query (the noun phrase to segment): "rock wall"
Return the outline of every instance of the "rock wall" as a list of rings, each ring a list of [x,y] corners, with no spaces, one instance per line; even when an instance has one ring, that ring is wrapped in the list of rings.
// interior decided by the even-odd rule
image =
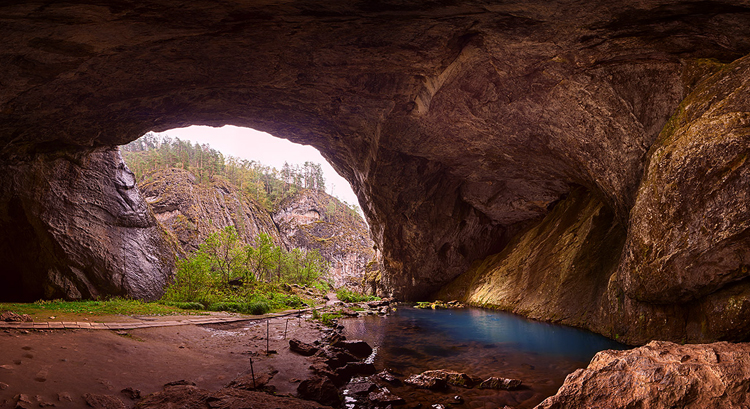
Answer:
[[[336,287],[346,286],[358,290],[364,290],[365,269],[375,258],[374,242],[370,239],[368,226],[357,213],[333,197],[323,192],[308,190],[302,190],[281,203],[273,214],[273,218],[278,227],[282,238],[289,248],[302,248],[308,250],[318,250],[323,257],[331,263],[331,277]]]
[[[175,246],[163,231],[137,190],[134,176],[123,162],[118,149],[96,149],[85,154],[65,154],[45,155],[20,163],[0,165],[1,172],[7,178],[0,188],[0,230],[4,231],[0,239],[0,254],[5,261],[0,278],[0,295],[3,299],[29,302],[44,298],[87,299],[117,295],[148,299],[159,298],[173,270],[176,259]]]
[[[212,233],[229,226],[234,226],[242,240],[251,244],[259,233],[268,234],[276,245],[281,245],[282,241],[277,228],[268,211],[242,193],[232,184],[219,176],[213,176],[211,183],[198,183],[194,175],[183,169],[172,168],[164,170],[156,171],[148,175],[147,182],[138,184],[140,191],[162,225],[176,237],[184,253],[192,252],[198,249],[199,245]]]
[[[515,238],[501,253],[488,258],[439,292],[436,297],[460,299],[473,304],[501,308],[539,319],[556,321],[590,329],[630,344],[643,344],[652,339],[665,339],[680,342],[705,342],[718,339],[740,341],[750,338],[750,307],[748,269],[750,261],[748,236],[750,219],[747,197],[750,181],[746,160],[750,146],[750,93],[746,79],[750,73],[750,56],[730,64],[717,66],[714,74],[696,86],[664,128],[649,152],[646,171],[627,225],[623,226],[612,211],[595,196],[581,188],[575,190],[544,219]]]

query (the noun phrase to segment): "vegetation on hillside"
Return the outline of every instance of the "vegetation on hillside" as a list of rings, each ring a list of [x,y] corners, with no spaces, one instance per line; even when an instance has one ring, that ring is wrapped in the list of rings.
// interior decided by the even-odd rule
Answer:
[[[168,302],[199,303],[208,309],[255,313],[264,313],[273,309],[301,308],[306,303],[298,296],[282,291],[284,284],[294,284],[312,286],[325,277],[329,267],[328,262],[316,251],[305,251],[301,249],[286,250],[282,247],[274,244],[270,237],[265,234],[258,235],[252,244],[245,243],[239,237],[234,227],[230,226],[211,234],[200,247],[198,251],[179,261],[173,283],[168,287],[163,300]]]
[[[207,144],[200,145],[163,135],[149,133],[140,138],[120,147],[125,161],[130,169],[134,172],[139,183],[148,182],[151,174],[156,171],[171,168],[180,168],[188,170],[202,183],[207,183],[215,176],[222,176],[256,201],[270,211],[284,198],[292,196],[302,189],[325,191],[325,181],[320,163],[305,162],[302,166],[285,164],[280,171],[261,163],[224,155]]]

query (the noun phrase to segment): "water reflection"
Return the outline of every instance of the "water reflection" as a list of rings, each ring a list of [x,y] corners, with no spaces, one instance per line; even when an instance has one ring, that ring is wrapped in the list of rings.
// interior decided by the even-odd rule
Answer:
[[[531,408],[546,397],[555,393],[568,373],[586,366],[596,352],[606,349],[622,349],[626,347],[599,335],[573,328],[527,320],[512,314],[471,308],[451,310],[422,310],[401,306],[397,312],[387,317],[365,317],[355,320],[343,320],[346,335],[351,339],[363,339],[379,348],[375,363],[377,368],[389,368],[405,376],[431,369],[450,369],[481,377],[498,376],[522,379],[525,387],[517,392],[454,388],[444,393],[397,388],[394,392],[400,394],[410,402],[419,402],[425,405],[448,402],[457,392],[465,398],[467,408],[509,405],[519,408]]]

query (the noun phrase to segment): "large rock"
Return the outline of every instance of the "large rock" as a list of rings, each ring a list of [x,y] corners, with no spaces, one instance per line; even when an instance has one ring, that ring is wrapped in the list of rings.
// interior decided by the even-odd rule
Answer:
[[[5,261],[2,269],[4,284],[0,286],[0,298],[28,301],[44,298],[82,299],[116,295],[155,300],[161,295],[176,262],[175,247],[152,214],[136,188],[134,177],[116,149],[96,149],[85,153],[41,155],[35,160],[13,165],[0,164],[5,180],[0,187],[0,255]]]
[[[750,385],[750,345],[724,343],[689,345],[679,345],[667,342],[654,341],[643,347],[626,351],[604,351],[597,354],[586,369],[580,369],[568,376],[557,394],[547,399],[535,408],[540,409],[591,408],[625,409],[638,407],[647,408],[696,408],[717,409],[742,408],[750,406],[750,395],[747,390]]]

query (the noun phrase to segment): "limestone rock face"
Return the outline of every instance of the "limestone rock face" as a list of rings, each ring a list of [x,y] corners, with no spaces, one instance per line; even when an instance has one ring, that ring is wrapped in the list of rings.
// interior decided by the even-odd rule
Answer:
[[[745,343],[737,344],[723,343],[688,345],[679,345],[667,342],[654,341],[643,347],[626,351],[604,351],[597,354],[586,369],[580,369],[569,375],[557,394],[545,400],[535,409],[590,408],[609,408],[613,409],[638,407],[651,408],[713,408],[720,409],[743,408],[750,405],[750,396],[747,392],[750,381],[750,345]]]
[[[49,272],[90,263],[67,263],[80,250],[54,243],[72,241],[87,249],[97,248],[106,236],[94,229],[66,229],[66,239],[39,235],[32,222],[45,206],[59,215],[62,224],[75,227],[77,210],[67,210],[61,201],[40,204],[38,195],[19,205],[31,183],[15,183],[35,163],[63,163],[67,154],[86,164],[105,148],[128,142],[147,132],[195,124],[248,126],[316,147],[354,187],[381,255],[379,292],[405,299],[425,298],[476,264],[521,241],[542,246],[532,258],[544,270],[520,269],[528,273],[561,280],[587,290],[582,307],[564,305],[574,292],[555,299],[554,282],[524,276],[497,282],[538,282],[547,289],[528,300],[508,301],[508,308],[535,303],[542,319],[557,319],[553,313],[612,334],[638,338],[691,336],[695,340],[746,335],[748,301],[744,140],[746,99],[743,55],[750,53],[750,3],[670,0],[494,2],[346,1],[180,2],[173,0],[98,4],[74,0],[61,3],[32,0],[0,4],[0,32],[4,41],[0,57],[0,149],[2,202],[5,248],[24,237],[25,248],[4,251],[0,263],[12,267],[2,283],[39,282]],[[546,224],[573,235],[554,238],[554,232],[535,228],[578,188],[586,191],[573,210],[555,213],[581,222]],[[108,283],[131,273],[113,254],[93,261],[107,266]],[[91,173],[70,174],[61,170],[50,176],[95,185],[103,178]],[[542,261],[543,247],[561,250],[552,258],[568,263],[570,274]],[[135,259],[143,259],[143,241],[131,242],[122,249]],[[54,285],[87,294],[82,278]],[[67,190],[66,200],[77,203],[86,197],[82,188]],[[616,244],[611,248],[582,240],[575,232]],[[40,258],[31,255],[51,246],[56,257]]]
[[[183,169],[171,168],[154,172],[148,176],[148,181],[138,185],[146,202],[150,205],[157,219],[166,228],[176,236],[183,251],[187,253],[197,250],[200,244],[212,233],[229,226],[234,226],[242,240],[250,244],[259,233],[268,234],[277,246],[282,243],[279,233],[268,211],[242,193],[232,184],[218,176],[214,176],[210,183],[198,183],[194,175]]]
[[[360,290],[367,265],[375,259],[374,244],[370,238],[367,224],[356,212],[326,193],[312,190],[302,190],[283,201],[273,215],[273,219],[277,226],[282,239],[288,248],[302,248],[309,251],[318,250],[323,257],[331,263],[330,273],[336,287],[346,286]]]
[[[0,252],[6,261],[2,271],[9,276],[10,286],[4,284],[0,291],[5,299],[31,301],[42,298],[57,298],[76,299],[115,295],[152,299],[159,297],[175,265],[175,248],[164,233],[137,190],[134,177],[115,148],[94,150],[85,154],[43,155],[34,160],[17,164],[0,166],[7,179],[0,188],[0,228],[4,233],[0,241]]]

